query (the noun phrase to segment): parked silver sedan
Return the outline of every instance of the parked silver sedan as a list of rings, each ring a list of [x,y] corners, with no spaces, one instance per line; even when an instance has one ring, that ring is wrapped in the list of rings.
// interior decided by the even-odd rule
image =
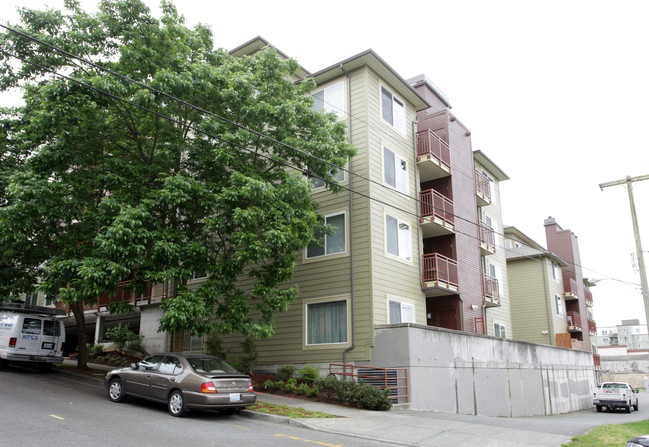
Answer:
[[[204,355],[188,355],[177,353],[165,353],[151,356],[131,366],[112,370],[104,377],[109,397],[114,402],[122,402],[128,395],[167,404],[169,412],[172,416],[183,416],[191,409],[223,409],[233,411],[242,409],[255,403],[256,397],[250,377],[239,372],[219,357]]]

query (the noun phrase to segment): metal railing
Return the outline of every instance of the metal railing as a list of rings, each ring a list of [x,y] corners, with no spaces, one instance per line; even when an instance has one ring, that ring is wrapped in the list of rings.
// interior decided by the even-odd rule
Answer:
[[[594,320],[588,319],[587,320],[588,328],[590,333],[596,334],[597,330],[596,322]]]
[[[483,278],[485,298],[494,303],[500,304],[499,286],[498,279],[486,274],[483,274]]]
[[[442,282],[452,286],[458,287],[458,272],[457,261],[448,258],[438,253],[423,254],[423,277],[424,283],[431,282]]]
[[[574,277],[574,273],[567,271],[563,271],[562,276],[564,288],[564,295],[572,296],[577,297],[579,296],[578,291],[578,285],[576,280]]]
[[[488,177],[487,177],[481,172],[476,169],[474,172],[475,177],[476,193],[482,196],[487,202],[491,202],[491,183]]]
[[[493,228],[486,223],[481,221],[479,224],[479,234],[480,238],[479,239],[481,243],[485,246],[487,250],[495,252],[496,248],[495,243],[495,233]]]
[[[417,157],[430,155],[437,159],[440,164],[446,166],[449,171],[450,169],[450,150],[449,145],[438,136],[432,130],[417,131]]]
[[[582,327],[580,314],[578,312],[572,311],[568,311],[567,314],[567,321],[568,329],[574,328],[578,328],[580,331]]]
[[[383,368],[367,366],[358,366],[350,364],[329,364],[329,375],[334,376],[340,379],[346,379],[353,380],[359,383],[365,383],[381,389],[388,389],[390,399],[395,403],[405,403],[409,402],[408,387],[408,377],[406,368]]]
[[[422,217],[434,216],[440,218],[446,223],[454,225],[454,213],[453,202],[435,190],[430,189],[425,191],[420,191],[420,212]]]

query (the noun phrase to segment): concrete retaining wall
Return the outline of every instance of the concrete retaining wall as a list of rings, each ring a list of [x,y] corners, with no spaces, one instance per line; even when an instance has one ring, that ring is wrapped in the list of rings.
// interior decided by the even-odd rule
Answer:
[[[417,410],[429,410],[453,413],[511,417],[522,416],[553,415],[592,408],[591,390],[596,386],[592,353],[588,352],[514,341],[419,325],[403,324],[375,326],[375,344],[370,362],[357,362],[361,366],[392,367],[407,368],[411,408]]]

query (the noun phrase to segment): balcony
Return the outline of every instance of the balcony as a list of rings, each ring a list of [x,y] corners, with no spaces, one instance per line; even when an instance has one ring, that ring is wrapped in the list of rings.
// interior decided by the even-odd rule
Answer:
[[[453,202],[445,197],[433,189],[420,192],[420,220],[422,232],[424,238],[437,236],[455,233]]]
[[[590,335],[595,336],[597,335],[597,331],[596,322],[590,319],[587,319],[588,328],[589,332]]]
[[[458,281],[458,274],[457,261],[448,258],[438,253],[423,254],[423,286],[426,290],[426,296],[439,296],[452,294],[456,294],[459,290]]]
[[[567,311],[567,326],[568,332],[582,332],[582,327],[580,313],[572,311]]]
[[[447,143],[430,130],[426,130],[417,132],[417,162],[419,167],[420,181],[428,181],[448,176],[451,174],[450,159],[450,149]]]
[[[586,305],[592,307],[593,305],[593,301],[592,292],[591,294],[590,290],[586,289],[585,292],[585,301]]]
[[[573,272],[563,271],[562,274],[563,283],[564,291],[564,300],[578,300],[579,298],[578,290],[578,286]]]
[[[476,194],[478,206],[486,206],[491,204],[491,181],[482,173],[475,169],[474,173],[476,190]]]
[[[130,287],[132,281],[124,281],[119,283],[115,292],[111,293],[106,293],[98,297],[96,305],[84,305],[84,312],[91,312],[104,311],[109,303],[121,301],[126,302],[134,306],[143,306],[162,302],[167,296],[168,289],[166,284],[161,284],[154,286],[148,285],[143,292],[134,292]],[[61,302],[57,302],[55,307],[65,310],[69,316],[71,312],[70,306]]]
[[[490,276],[484,273],[483,278],[484,292],[484,296],[485,302],[487,307],[493,307],[500,306],[499,284],[497,279]]]
[[[594,366],[599,367],[601,366],[601,362],[600,355],[598,354],[593,354]]]
[[[495,233],[492,227],[484,222],[480,222],[478,227],[479,235],[480,247],[482,255],[491,255],[496,253],[495,237]]]

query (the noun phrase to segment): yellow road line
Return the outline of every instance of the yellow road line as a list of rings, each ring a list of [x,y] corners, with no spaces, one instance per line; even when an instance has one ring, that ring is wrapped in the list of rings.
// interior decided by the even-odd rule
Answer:
[[[56,419],[63,420],[64,420],[64,418],[51,414],[50,416]]]
[[[234,427],[246,430],[250,430],[250,428],[245,427],[238,425],[233,425]]]
[[[328,447],[343,447],[340,445],[336,444],[332,444],[316,441],[303,438],[297,437],[281,434],[275,434],[276,437],[284,437],[289,439],[301,441],[305,442],[310,443],[321,445]]]

